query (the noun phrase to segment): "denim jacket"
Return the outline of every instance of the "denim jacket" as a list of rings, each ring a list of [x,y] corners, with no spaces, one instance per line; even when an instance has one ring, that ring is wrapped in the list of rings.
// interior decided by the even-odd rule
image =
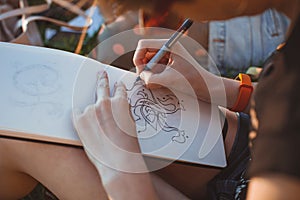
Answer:
[[[280,43],[284,42],[286,34],[290,21],[285,15],[280,13],[272,9],[270,9],[259,15],[248,17],[240,17],[224,21],[214,21],[209,24],[209,54],[213,61],[209,61],[208,69],[213,73],[218,74],[219,69],[221,75],[231,73],[233,75],[244,71],[250,66],[261,66],[266,59],[276,48]],[[215,66],[219,67],[218,70]]]

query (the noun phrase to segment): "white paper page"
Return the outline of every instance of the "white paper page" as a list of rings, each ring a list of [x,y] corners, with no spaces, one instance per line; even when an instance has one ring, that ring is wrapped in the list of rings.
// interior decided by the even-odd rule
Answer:
[[[139,83],[134,85],[137,76],[132,73],[106,65],[105,69],[108,73],[111,89],[115,82],[121,81],[125,84],[128,91],[128,96],[133,117],[136,121],[137,129],[137,133],[142,152],[148,155],[170,159],[177,159],[185,162],[198,163],[222,167],[226,166],[226,161],[221,131],[221,127],[218,108],[199,101],[195,98],[175,91],[171,92],[165,89],[161,90],[148,90]],[[104,69],[99,68],[97,61],[88,59],[83,64],[77,76],[74,89],[73,106],[82,110],[88,105],[94,103],[95,99],[95,87],[97,79],[96,75]],[[213,146],[205,147],[206,142]],[[204,146],[206,149],[200,148]]]
[[[175,91],[171,92],[166,90],[150,91],[140,85],[133,85],[136,76],[132,73],[121,70],[78,55],[56,50],[5,43],[0,43],[0,76],[1,80],[0,89],[1,93],[0,100],[0,134],[7,134],[5,130],[45,136],[52,138],[65,139],[78,142],[78,137],[72,125],[71,116],[72,105],[83,110],[88,105],[95,102],[95,86],[98,72],[104,69],[108,70],[111,88],[116,81],[122,80],[126,85],[133,115],[137,122],[137,129],[142,152],[149,155],[171,159],[178,159],[182,161],[224,167],[226,163],[223,141],[221,135],[221,127],[218,117],[212,117],[211,112],[218,114],[217,107],[212,108],[203,102],[198,104],[197,100],[188,96]],[[199,154],[200,148],[207,142],[211,143],[207,153],[200,158]],[[213,141],[208,141],[213,137]]]
[[[47,136],[75,140],[79,140],[74,131],[71,120],[71,103],[73,83],[78,69],[84,57],[79,56],[61,51],[57,51],[49,49],[10,44],[6,43],[0,43],[0,78],[1,82],[0,87],[1,94],[0,99],[0,125],[1,129],[6,129]]]

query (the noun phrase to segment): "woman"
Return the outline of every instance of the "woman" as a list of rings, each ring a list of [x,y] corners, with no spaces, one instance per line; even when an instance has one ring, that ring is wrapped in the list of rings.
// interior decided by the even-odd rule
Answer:
[[[280,199],[284,198],[295,199],[299,198],[300,194],[297,189],[300,185],[300,179],[299,170],[295,170],[300,164],[290,157],[284,159],[288,152],[293,153],[299,142],[299,137],[293,129],[288,132],[288,140],[280,134],[289,124],[293,127],[298,127],[297,123],[290,123],[280,117],[275,128],[269,125],[274,113],[272,111],[278,104],[273,104],[278,102],[270,97],[284,98],[288,102],[294,102],[294,106],[298,109],[299,105],[294,99],[286,98],[287,91],[291,92],[292,85],[291,82],[281,82],[284,86],[272,95],[262,95],[266,90],[265,85],[270,84],[270,79],[267,75],[274,70],[275,75],[281,75],[280,80],[282,76],[282,72],[286,72],[291,78],[294,83],[298,79],[291,71],[296,71],[295,62],[297,53],[297,49],[299,30],[299,21],[295,23],[295,19],[298,17],[300,5],[298,1],[278,1],[274,2],[256,1],[221,1],[217,2],[201,1],[191,1],[187,2],[175,1],[169,1],[166,4],[156,3],[147,6],[148,9],[162,8],[176,11],[183,16],[199,20],[218,19],[224,19],[239,15],[255,14],[260,12],[269,7],[275,7],[290,16],[296,26],[294,31],[291,35],[286,47],[283,48],[283,53],[275,56],[276,70],[273,64],[270,71],[263,73],[264,80],[262,82],[262,86],[258,88],[258,92],[256,100],[259,122],[257,144],[254,149],[253,165],[250,171],[252,178],[248,195],[248,199]],[[114,177],[103,185],[109,196],[122,198],[123,196],[134,198],[145,198],[142,191],[146,192],[151,199],[160,198],[164,198],[161,194],[155,190],[155,181],[151,183],[149,174],[132,174],[117,172],[113,168],[108,169],[96,158],[104,156],[105,150],[93,148],[96,145],[89,139],[100,135],[110,137],[114,140],[114,134],[127,136],[125,131],[112,129],[113,126],[104,130],[93,127],[96,122],[103,124],[106,120],[101,117],[105,112],[111,120],[111,110],[110,105],[116,105],[121,102],[126,98],[123,85],[116,89],[117,97],[108,98],[107,92],[102,91],[106,89],[107,82],[106,78],[102,79],[104,87],[99,87],[101,99],[94,106],[90,106],[83,114],[80,114],[76,121],[78,131],[81,138],[85,143],[86,152],[90,155],[92,161],[97,167],[102,178],[106,177]],[[148,71],[141,72],[144,66],[154,54],[153,48],[158,48],[162,45],[161,41],[140,41],[134,60],[137,70],[141,77],[149,87],[157,87],[157,83],[175,88],[180,88],[180,84],[174,75],[173,69],[182,73],[191,84],[196,92],[197,96],[200,100],[220,105],[229,108],[233,108],[239,93],[239,89],[240,85],[239,81],[221,78],[213,75],[205,71],[201,71],[201,77],[198,72],[192,73],[187,73],[193,70],[193,66],[189,67],[190,63],[176,55],[171,55],[172,61],[168,69],[159,74],[155,74]],[[209,91],[203,77],[215,83],[221,80],[225,87],[227,104],[223,104],[216,98],[212,99],[210,94],[218,97],[219,92],[224,89],[219,85],[215,85]],[[143,159],[140,157],[133,157],[116,152],[114,153],[120,156],[119,160],[128,159],[132,162],[112,163],[116,165],[120,164],[126,168],[135,169],[134,160],[145,168]],[[125,140],[119,144],[131,152],[139,152],[138,145],[134,137]],[[279,162],[274,156],[277,151],[270,151],[271,144],[277,144],[284,145],[279,148],[285,152]],[[126,187],[126,191],[131,191],[134,187],[138,186],[138,192],[118,192],[118,183],[121,184],[128,181],[131,183]],[[266,135],[269,133],[278,135],[279,130],[279,137],[283,142],[274,143],[270,136]],[[278,107],[282,111],[286,111],[291,106],[286,103]],[[273,159],[263,162],[263,150]],[[129,123],[127,129],[134,130],[134,123]],[[272,167],[272,163],[281,163],[287,161],[285,164]],[[91,135],[84,134],[86,130],[90,130]],[[264,144],[268,145],[269,149],[263,148]],[[145,185],[139,185],[140,182],[145,182]],[[243,110],[245,111],[249,110],[249,106]],[[253,128],[257,128],[255,121]],[[219,198],[224,198],[227,196],[219,196]],[[289,141],[294,143],[289,146]],[[131,1],[127,1],[127,7]],[[119,183],[117,177],[121,177]],[[291,140],[296,138],[296,142]],[[281,183],[285,187],[280,187]]]
[[[84,114],[76,117],[75,123],[87,150],[88,155],[97,168],[100,173],[103,185],[100,184],[100,179],[90,164],[86,162],[86,158],[81,150],[61,147],[45,146],[38,148],[44,152],[57,152],[54,157],[44,157],[39,164],[46,160],[50,163],[48,171],[57,169],[57,161],[62,161],[61,164],[66,170],[59,172],[55,170],[52,173],[56,176],[51,176],[43,171],[32,171],[37,169],[44,170],[46,166],[38,167],[31,167],[29,158],[26,163],[18,162],[23,159],[16,149],[16,142],[19,148],[30,149],[33,145],[28,143],[12,141],[1,139],[1,180],[1,184],[0,191],[3,199],[18,198],[10,196],[3,196],[7,193],[7,189],[13,189],[12,185],[20,184],[20,179],[26,183],[27,188],[14,188],[19,191],[28,192],[36,183],[32,177],[23,173],[35,174],[35,179],[47,185],[61,199],[96,199],[105,198],[108,196],[124,198],[145,198],[145,193],[150,197],[157,198],[155,197],[170,199],[173,194],[182,199],[181,193],[176,190],[171,186],[160,179],[150,176],[152,180],[149,180],[149,174],[145,173],[136,175],[128,173],[119,172],[102,165],[95,160],[93,155],[98,155],[105,151],[110,150],[111,146],[104,146],[100,152],[88,145],[89,139],[98,134],[110,134],[111,139],[114,140],[116,136],[125,137],[124,142],[119,144],[124,148],[134,152],[139,151],[136,141],[132,138],[126,135],[124,136],[122,130],[116,129],[113,119],[105,126],[101,128],[104,130],[93,129],[88,135],[84,134],[87,127],[82,127],[83,123],[87,123],[88,127],[93,125],[98,119],[101,124],[107,119],[91,117],[85,114],[92,113],[92,105]],[[173,7],[174,11],[180,11],[181,16],[191,17],[195,19],[199,14],[200,20],[207,19],[221,19],[235,16],[258,13],[269,7],[277,7],[286,10],[298,8],[294,2],[276,1],[278,5],[274,5],[262,2],[248,2],[250,6],[245,6],[244,1],[240,4],[236,4],[235,1],[205,2],[201,1],[197,2],[185,2],[184,5],[171,1],[164,1],[164,3]],[[220,172],[220,170],[212,169],[200,169],[192,167],[182,171],[186,173],[180,177],[186,177],[189,181],[182,181],[175,186],[191,197],[200,197],[202,193],[196,190],[200,190],[201,185],[204,189],[207,182]],[[117,86],[117,97],[109,98],[107,95],[106,80],[105,75],[101,78],[104,83],[99,86],[98,101],[96,105],[96,110],[105,116],[111,117],[110,103],[114,101],[113,105],[124,104],[124,89],[122,85]],[[228,96],[229,108],[233,105],[236,98],[239,85],[239,82],[225,79],[228,90]],[[118,156],[120,163],[112,163],[117,165],[121,164],[130,168],[136,166],[127,165],[134,162],[124,162],[125,156],[115,151],[115,156]],[[232,135],[231,139],[235,137],[235,132],[237,124],[236,122],[228,128],[233,130],[226,135]],[[135,157],[140,168],[145,166],[140,156]],[[146,73],[143,78],[147,81],[151,81],[156,78]],[[190,181],[191,179],[202,180],[198,181],[198,185],[193,185]],[[73,179],[69,179],[69,176],[65,176],[66,172],[73,173]],[[203,100],[209,101],[210,99],[205,96],[200,96],[205,93],[199,94],[199,98],[204,98]],[[70,152],[69,156],[61,156],[62,152]],[[255,186],[261,180],[254,181],[250,184]],[[290,184],[289,180],[279,178],[285,183]],[[128,129],[132,129],[133,123],[128,123]],[[228,143],[229,150],[234,142],[230,141]],[[32,156],[34,151],[28,151],[28,156]],[[13,194],[17,195],[17,192],[8,191],[11,196]],[[128,107],[123,106],[118,109],[128,109]],[[179,165],[175,166],[180,169],[185,168]],[[14,147],[10,147],[10,143],[15,143]],[[88,167],[91,171],[82,171]],[[160,74],[160,76],[166,76],[169,74]],[[228,111],[226,111],[228,115],[233,114]],[[2,179],[5,175],[8,179]],[[232,118],[236,119],[235,113]],[[170,167],[169,171],[175,168]],[[214,10],[207,8],[215,8],[215,12]],[[91,180],[95,180],[93,185]],[[189,187],[184,187],[189,183]],[[67,160],[71,162],[62,162]],[[169,177],[163,177],[167,180]],[[8,149],[9,155],[6,154]],[[159,80],[159,76],[155,76]],[[208,76],[215,77],[208,74]],[[21,171],[22,173],[15,173]]]

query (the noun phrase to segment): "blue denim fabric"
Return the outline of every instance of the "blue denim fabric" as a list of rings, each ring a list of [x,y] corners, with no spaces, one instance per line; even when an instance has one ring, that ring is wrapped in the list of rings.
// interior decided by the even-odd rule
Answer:
[[[286,16],[274,10],[270,9],[259,15],[248,17],[240,17],[224,21],[214,21],[209,24],[209,54],[218,68],[221,74],[225,74],[230,71],[236,74],[243,72],[250,66],[261,66],[267,57],[275,50],[277,46],[285,40],[285,35],[290,22]],[[210,62],[208,67],[211,72],[217,74],[216,68],[214,67],[214,63]]]

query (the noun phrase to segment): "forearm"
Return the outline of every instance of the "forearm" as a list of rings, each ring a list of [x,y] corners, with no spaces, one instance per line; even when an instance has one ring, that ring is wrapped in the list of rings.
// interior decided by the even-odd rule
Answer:
[[[239,81],[218,76],[215,75],[208,72],[203,72],[205,73],[200,75],[204,78],[202,79],[201,79],[196,76],[195,75],[193,79],[194,85],[195,93],[196,93],[199,100],[204,101],[208,103],[219,105],[226,108],[231,108],[234,104],[237,98],[239,90]]]
[[[147,199],[151,200],[158,199],[157,194],[151,181],[149,173],[135,173],[137,174],[131,173],[117,172],[114,179],[108,183],[104,184],[104,187],[108,195],[111,199],[133,199],[131,200]]]
[[[142,155],[136,135],[136,129],[135,124],[130,112],[125,85],[121,83],[116,84],[114,90],[112,97],[110,97],[108,76],[106,72],[102,72],[97,79],[96,104],[90,105],[83,112],[74,111],[74,117],[73,121],[84,148],[85,152],[100,174],[102,184],[108,196],[114,199],[156,199],[156,194],[149,175],[148,170]]]
[[[200,79],[200,83],[195,86],[195,92],[197,95],[198,99],[209,103],[219,105],[226,108],[231,109],[237,101],[240,90],[240,81],[232,79],[221,77],[208,73],[206,74],[205,75],[205,79],[201,80]],[[250,104],[250,97],[248,104],[248,105],[243,112],[247,113],[249,112]],[[255,89],[256,84],[251,84],[253,85],[253,89]],[[199,82],[199,78],[198,81]]]
[[[138,170],[140,171],[133,171],[126,170],[122,171],[111,168],[106,166],[101,163],[97,162],[96,167],[98,171],[101,176],[102,183],[108,196],[112,199],[154,199],[158,199],[157,194],[152,183],[151,178],[142,156],[141,156],[133,161],[128,160],[127,162],[123,164],[124,166],[133,164],[135,165],[139,165]],[[125,173],[124,171],[129,171]]]

